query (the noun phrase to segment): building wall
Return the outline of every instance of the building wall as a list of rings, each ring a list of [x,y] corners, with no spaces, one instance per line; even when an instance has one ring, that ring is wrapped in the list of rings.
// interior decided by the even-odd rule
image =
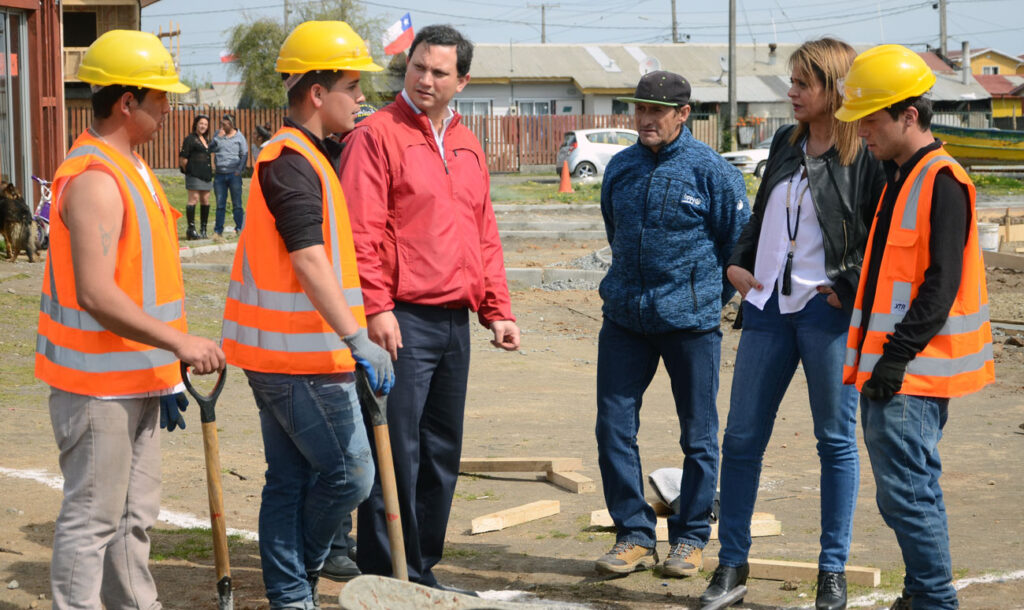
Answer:
[[[516,107],[517,102],[555,102],[554,114],[561,114],[563,109],[568,107],[574,110],[566,114],[611,114],[610,101],[606,112],[597,112],[590,109],[590,104],[584,100],[584,96],[569,82],[492,84],[488,83],[477,84],[471,80],[464,90],[456,96],[456,100],[473,101],[489,100],[491,104],[491,114],[498,116],[508,115],[511,108]]]
[[[1019,121],[1022,117],[1022,99],[1018,97],[992,97],[992,118],[1006,118],[1016,116]]]
[[[1018,61],[993,52],[985,52],[978,56],[971,59],[971,69],[973,74],[985,74],[984,67],[998,66],[1000,75],[1024,75],[1024,66]]]

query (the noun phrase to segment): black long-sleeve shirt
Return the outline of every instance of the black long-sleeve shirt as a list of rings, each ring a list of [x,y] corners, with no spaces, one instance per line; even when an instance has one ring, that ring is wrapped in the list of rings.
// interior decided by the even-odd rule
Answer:
[[[941,170],[935,179],[930,214],[930,237],[929,241],[930,263],[924,274],[924,279],[904,318],[890,335],[883,349],[886,357],[905,363],[913,359],[928,343],[945,323],[959,288],[963,264],[963,251],[972,217],[968,195],[948,170]],[[879,272],[896,200],[908,174],[919,162],[924,155],[938,148],[942,144],[937,140],[920,150],[901,166],[891,161],[883,162],[887,180],[885,195],[879,207],[869,263],[865,271],[867,275],[862,303],[862,328],[866,330],[875,295]]]
[[[320,178],[315,168],[298,152],[285,148],[277,158],[260,166],[259,171],[260,186],[269,210],[275,219],[275,225],[283,240],[287,251],[293,252],[307,247],[324,244],[323,231],[323,197]],[[339,167],[342,145],[330,138],[319,139],[304,127],[286,117],[283,124],[302,131],[330,163],[331,168],[337,173]]]

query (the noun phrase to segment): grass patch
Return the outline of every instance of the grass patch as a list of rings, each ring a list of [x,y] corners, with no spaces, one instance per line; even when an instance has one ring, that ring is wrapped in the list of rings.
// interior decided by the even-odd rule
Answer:
[[[182,214],[177,223],[177,229],[179,240],[184,240],[187,227],[187,221],[184,215],[188,199],[188,193],[185,187],[185,176],[179,173],[168,173],[162,172],[156,175],[172,207]],[[208,231],[212,234],[216,205],[215,194],[211,191],[209,200],[211,208]],[[244,206],[247,199],[251,179],[243,178],[241,202]],[[226,224],[233,226],[231,218],[231,204],[229,195],[226,213]],[[197,210],[197,224],[199,219]]]
[[[985,174],[971,174],[970,177],[976,188],[981,192],[992,195],[1013,194],[1019,194],[1024,193],[1024,181],[1016,178],[1006,176]]]
[[[446,545],[443,554],[443,559],[470,559],[478,557],[482,554],[475,550],[463,548],[455,548],[449,545]]]
[[[177,559],[190,561],[211,559],[213,556],[212,537],[210,530],[199,528],[186,528],[182,529],[152,529],[151,560],[160,561],[170,559]],[[238,535],[228,535],[228,542],[229,550],[240,548],[246,542]]]

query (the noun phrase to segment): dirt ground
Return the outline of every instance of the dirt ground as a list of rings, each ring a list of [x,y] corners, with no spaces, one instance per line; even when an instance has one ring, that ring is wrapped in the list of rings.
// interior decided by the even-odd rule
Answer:
[[[596,291],[514,290],[511,298],[523,332],[522,351],[508,354],[490,347],[485,329],[475,326],[463,456],[468,457],[564,456],[582,458],[582,473],[598,481],[598,492],[574,495],[528,474],[460,477],[449,526],[446,556],[436,572],[444,582],[480,591],[523,590],[541,599],[578,602],[592,608],[696,608],[708,574],[678,581],[647,572],[614,579],[596,576],[592,562],[615,541],[612,531],[588,527],[590,511],[604,508],[593,431],[600,300]],[[1024,477],[1019,476],[1024,452],[1024,352],[997,336],[996,382],[979,393],[953,402],[941,449],[944,463],[943,483],[951,532],[953,560],[963,608],[1000,609],[1024,607]],[[62,493],[44,482],[60,476],[47,408],[48,389],[31,376],[42,264],[0,262],[0,448],[0,608],[49,608],[48,566],[53,529]],[[756,510],[775,514],[783,523],[783,536],[754,539],[752,557],[815,562],[818,548],[819,470],[802,373],[798,373],[782,406],[767,453]],[[234,368],[217,409],[227,524],[232,528],[255,532],[264,464],[256,409],[241,372]],[[165,608],[215,608],[214,574],[207,533],[160,523],[153,533],[153,570]],[[882,588],[850,587],[850,598],[863,608],[886,605],[900,589],[902,564],[894,536],[878,516],[870,467],[861,442],[861,483],[850,564],[883,569]],[[195,405],[187,413],[188,429],[163,436],[163,509],[207,519],[201,432]],[[666,375],[660,371],[646,396],[639,437],[645,472],[681,465],[677,424]],[[187,270],[187,310],[193,332],[218,337],[226,278],[222,271]],[[237,609],[265,608],[257,544],[238,536],[230,546]],[[560,500],[560,514],[497,532],[469,535],[470,520],[484,514],[542,499]],[[542,266],[577,258],[604,243],[506,242],[508,266]],[[993,319],[1024,321],[1024,274],[988,269]],[[752,580],[744,608],[800,607],[813,603],[813,583],[797,582],[786,591],[780,581]],[[734,353],[740,333],[725,327],[718,409],[723,423],[727,417]],[[341,585],[324,583],[324,607],[331,608]],[[708,553],[717,554],[717,542],[710,543]]]

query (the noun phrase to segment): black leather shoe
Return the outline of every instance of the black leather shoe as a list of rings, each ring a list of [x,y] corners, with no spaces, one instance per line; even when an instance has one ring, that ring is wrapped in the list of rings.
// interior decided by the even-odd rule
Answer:
[[[199,234],[196,230],[194,224],[189,224],[187,228],[186,235],[186,240],[194,240],[199,238]]]
[[[346,555],[336,555],[328,557],[320,571],[320,576],[336,582],[344,582],[361,575],[359,568],[353,560]]]
[[[432,588],[443,591],[474,597],[479,597],[479,594],[475,591],[464,589],[450,585],[446,585],[439,583],[435,583]]]
[[[318,586],[320,575],[320,571],[314,571],[312,572],[307,572],[306,577],[311,591],[311,595],[314,607],[317,609],[321,608],[320,599],[318,591]]]
[[[819,571],[817,579],[817,590],[815,604],[815,610],[845,610],[847,605],[847,584],[845,573]]]
[[[746,563],[741,566],[735,567],[718,565],[705,592],[701,597],[702,610],[717,610],[742,602],[747,590],[745,583],[749,573],[749,567]]]

